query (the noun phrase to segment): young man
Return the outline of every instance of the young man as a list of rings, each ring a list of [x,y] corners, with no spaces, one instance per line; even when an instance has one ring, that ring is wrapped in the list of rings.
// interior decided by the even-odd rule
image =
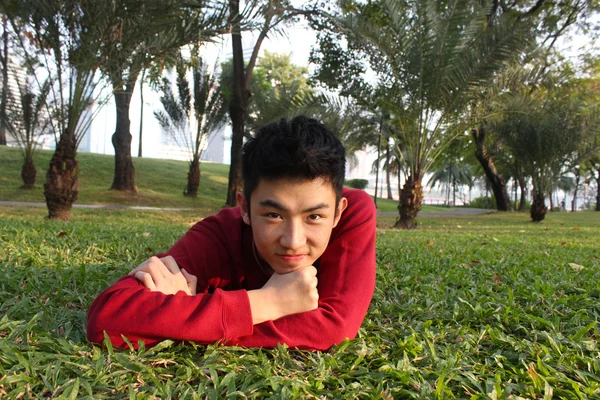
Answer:
[[[165,339],[186,340],[205,344],[217,342],[248,347],[273,347],[280,344],[302,349],[325,350],[347,338],[354,338],[367,311],[374,291],[376,214],[373,200],[364,191],[343,189],[345,169],[345,150],[337,138],[318,121],[304,117],[263,126],[243,147],[242,158],[244,190],[237,196],[239,207],[226,209],[197,223],[165,254],[150,258],[98,296],[89,310],[87,331],[90,342],[103,342],[105,331],[115,347],[127,347],[122,335],[135,345],[141,339],[148,347]]]

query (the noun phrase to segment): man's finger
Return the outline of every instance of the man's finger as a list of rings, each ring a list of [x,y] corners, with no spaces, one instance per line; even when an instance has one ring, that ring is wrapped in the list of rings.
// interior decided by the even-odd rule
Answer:
[[[147,272],[148,270],[149,263],[151,262],[152,258],[156,258],[154,257],[151,258],[146,260],[140,264],[129,273],[128,275],[133,276],[139,271],[142,271]]]
[[[149,290],[154,291],[156,290],[156,286],[150,274],[142,271],[137,271],[134,275],[134,277],[143,283],[145,287],[151,289]]]
[[[189,274],[186,270],[182,268],[181,271],[182,274],[186,280],[188,287],[192,296],[196,294],[197,278],[196,276]]]
[[[172,256],[168,256],[166,257],[160,258],[160,260],[172,274],[176,274],[180,272],[180,269],[177,264],[175,260]]]

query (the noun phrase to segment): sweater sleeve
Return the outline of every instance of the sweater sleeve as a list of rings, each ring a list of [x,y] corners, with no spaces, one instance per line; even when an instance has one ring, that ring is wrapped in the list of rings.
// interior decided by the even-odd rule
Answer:
[[[347,191],[346,195],[349,205],[334,232],[328,248],[319,260],[318,275],[319,307],[314,311],[292,315],[273,321],[268,321],[255,326],[252,334],[226,342],[227,345],[238,345],[246,347],[274,347],[278,344],[285,344],[293,348],[316,350],[325,350],[347,338],[351,339],[355,337],[366,314],[374,292],[376,268],[375,246],[376,234],[376,212],[374,204],[369,195],[362,191]]]
[[[166,254],[173,256],[179,265],[198,278],[197,292],[196,296],[189,296],[181,291],[173,295],[166,295],[160,292],[152,292],[136,279],[128,276],[122,278],[98,296],[91,306],[88,313],[87,334],[91,342],[102,343],[105,331],[114,346],[124,348],[128,346],[122,337],[123,334],[135,346],[141,339],[148,347],[166,339],[189,340],[205,344],[251,334],[253,330],[251,311],[247,293],[244,289],[227,291],[218,288],[227,284],[234,273],[227,244],[220,239],[220,235],[214,232],[223,221],[217,217],[211,217],[193,226]]]

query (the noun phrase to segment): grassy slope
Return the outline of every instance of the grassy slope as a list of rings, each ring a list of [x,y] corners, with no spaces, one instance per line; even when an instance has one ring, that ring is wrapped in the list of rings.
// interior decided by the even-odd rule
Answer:
[[[101,155],[89,153],[79,153],[77,159],[80,164],[80,190],[77,204],[106,204],[166,207],[187,207],[194,208],[207,215],[217,212],[225,202],[229,165],[206,163],[201,164],[201,180],[198,199],[185,198],[182,194],[186,184],[188,166],[186,162],[181,161],[141,158],[133,158],[136,170],[135,181],[139,193],[133,194],[108,190],[112,183],[114,167],[114,157],[109,155]],[[23,190],[18,188],[23,184],[20,175],[22,163],[21,154],[18,149],[0,146],[0,200],[13,201],[44,202],[43,185],[48,164],[52,155],[52,151],[39,151],[34,159],[37,169],[37,186],[32,190]],[[397,212],[397,201],[378,199],[379,211],[390,212]],[[438,211],[448,211],[449,208],[424,205],[421,212]]]
[[[600,213],[552,213],[543,224],[530,224],[526,215],[510,214],[455,218],[422,218],[419,231],[379,230],[377,247],[378,281],[374,298],[357,340],[344,343],[327,353],[298,352],[281,347],[271,351],[182,345],[168,341],[155,348],[133,352],[101,350],[85,342],[85,312],[97,294],[147,256],[168,247],[195,221],[195,212],[151,212],[75,210],[71,223],[44,221],[45,209],[0,208],[0,383],[0,397],[15,398],[19,394],[48,397],[177,398],[274,397],[281,398],[409,398],[517,398],[597,398],[600,394],[599,328],[595,323],[600,313],[600,247]]]
[[[139,193],[133,194],[108,190],[112,183],[114,168],[114,157],[109,155],[101,155],[89,153],[79,153],[77,159],[80,165],[80,190],[77,204],[115,204],[166,207],[189,207],[212,213],[221,208],[225,201],[228,165],[209,163],[202,163],[201,170],[200,196],[196,199],[185,198],[182,194],[187,182],[188,163],[181,161],[163,160],[144,158],[134,158],[134,166],[136,170],[135,181]],[[49,161],[52,155],[52,151],[40,151],[36,154],[35,161],[37,172],[37,186],[32,190],[23,190],[18,188],[22,183],[20,176],[22,161],[19,149],[0,146],[0,200],[19,201],[44,202],[43,185]]]

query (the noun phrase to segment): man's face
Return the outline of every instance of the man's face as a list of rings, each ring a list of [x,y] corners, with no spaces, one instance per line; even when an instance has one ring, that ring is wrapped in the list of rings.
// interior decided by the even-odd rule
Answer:
[[[311,265],[321,256],[327,247],[332,230],[337,224],[347,204],[347,199],[341,198],[336,211],[336,196],[332,185],[320,178],[313,180],[298,180],[291,178],[283,178],[275,180],[261,180],[250,196],[250,215],[248,211],[248,205],[243,195],[238,192],[238,200],[244,221],[252,226],[254,242],[259,253],[276,273],[283,274]]]

